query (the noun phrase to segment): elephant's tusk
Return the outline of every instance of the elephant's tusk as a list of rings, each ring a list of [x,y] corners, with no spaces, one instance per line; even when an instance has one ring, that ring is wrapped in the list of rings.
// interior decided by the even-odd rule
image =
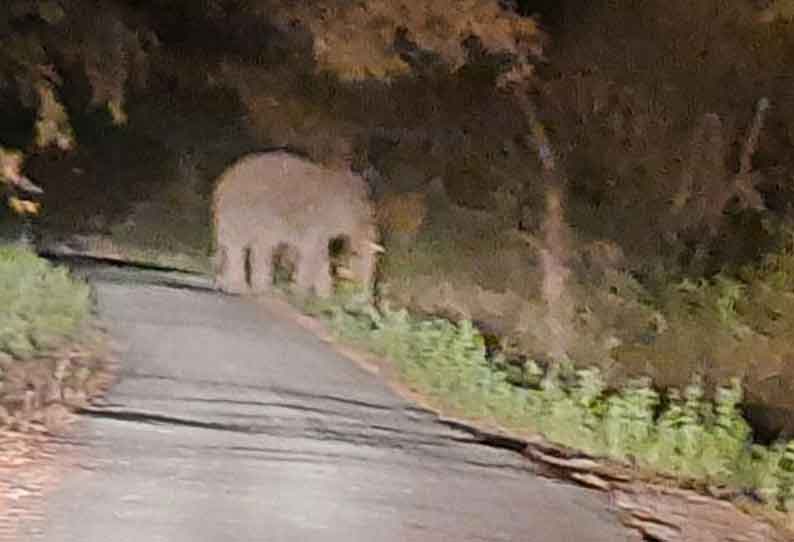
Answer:
[[[384,247],[381,245],[373,242],[369,242],[370,246],[376,253],[384,253],[385,251]]]
[[[337,277],[348,280],[352,280],[355,278],[352,270],[346,267],[338,267],[336,270]]]

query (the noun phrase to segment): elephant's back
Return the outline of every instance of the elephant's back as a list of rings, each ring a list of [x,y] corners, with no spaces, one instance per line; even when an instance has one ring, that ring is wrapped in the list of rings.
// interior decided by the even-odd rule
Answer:
[[[317,175],[311,163],[283,151],[250,154],[238,160],[225,170],[218,180],[215,189],[215,200],[220,201],[248,201],[252,198],[279,196],[283,194],[296,193],[304,188],[310,188],[307,184],[315,184]]]
[[[330,170],[285,151],[275,151],[249,155],[232,164],[221,176],[216,185],[214,196],[215,212],[236,211],[246,208],[267,209],[269,213],[288,216],[326,207],[333,201],[356,207],[368,206],[368,198],[366,184],[359,176],[347,171]]]

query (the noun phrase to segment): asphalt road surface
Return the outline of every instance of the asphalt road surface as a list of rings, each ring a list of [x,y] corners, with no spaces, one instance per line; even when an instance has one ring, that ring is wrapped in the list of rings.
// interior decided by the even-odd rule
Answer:
[[[106,270],[90,271],[96,286],[99,310],[114,336],[125,347],[119,381],[100,408],[82,418],[69,440],[77,458],[45,501],[44,520],[21,525],[19,539],[59,542],[272,542],[511,541],[564,542],[621,542],[634,539],[618,525],[603,495],[534,476],[531,465],[518,454],[478,444],[466,433],[444,426],[434,415],[393,394],[382,381],[331,350],[325,343],[265,304],[217,294],[209,290],[180,288],[143,280],[144,273]]]

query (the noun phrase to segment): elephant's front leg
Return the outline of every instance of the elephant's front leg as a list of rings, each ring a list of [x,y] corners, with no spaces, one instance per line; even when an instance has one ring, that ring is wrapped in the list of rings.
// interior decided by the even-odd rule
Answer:
[[[262,293],[270,291],[273,286],[273,258],[276,247],[276,243],[271,239],[260,239],[253,247],[251,253],[251,265],[250,282],[251,290],[255,293]]]
[[[295,281],[298,288],[305,292],[309,292],[313,289],[317,297],[326,298],[331,296],[333,288],[333,283],[330,270],[330,262],[327,235],[319,234],[309,234],[299,246],[300,258]]]
[[[353,278],[366,292],[371,294],[374,286],[377,261],[377,255],[384,250],[381,246],[374,242],[375,236],[375,232],[368,229],[363,234],[359,234],[354,237],[352,241],[352,254],[350,266]]]
[[[373,251],[369,250],[369,247],[362,247],[359,252],[355,253],[351,261],[351,269],[354,281],[360,286],[368,292],[372,289],[374,276],[375,264],[375,256]]]

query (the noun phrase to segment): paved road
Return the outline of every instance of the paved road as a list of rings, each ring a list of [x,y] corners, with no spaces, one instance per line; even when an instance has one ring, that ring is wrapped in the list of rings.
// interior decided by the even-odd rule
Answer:
[[[445,427],[431,414],[394,395],[380,380],[331,351],[324,343],[270,308],[215,293],[118,280],[95,272],[99,309],[115,337],[127,346],[119,381],[100,410],[82,419],[69,445],[78,459],[47,499],[44,523],[23,525],[19,539],[65,542],[402,541],[456,541],[619,542],[628,540],[601,495],[533,476],[530,465],[518,455],[473,443],[467,434]]]

